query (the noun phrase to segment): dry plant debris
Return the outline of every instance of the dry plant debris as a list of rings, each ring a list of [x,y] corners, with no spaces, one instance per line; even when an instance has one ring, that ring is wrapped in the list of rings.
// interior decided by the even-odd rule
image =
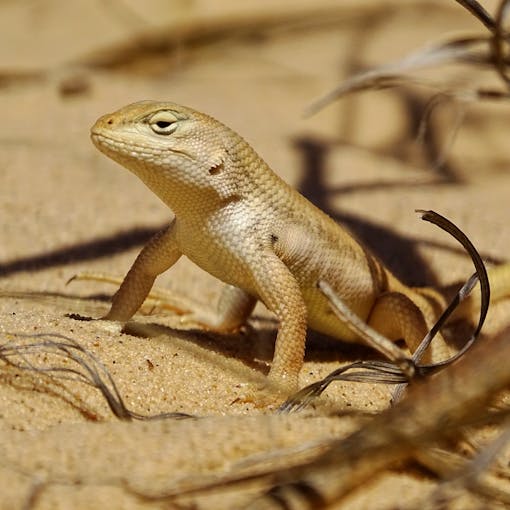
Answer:
[[[227,488],[259,479],[270,488],[265,496],[254,501],[249,508],[297,509],[330,507],[364,487],[368,480],[405,462],[414,462],[426,467],[441,480],[433,494],[420,503],[420,508],[443,508],[461,498],[466,491],[475,495],[475,504],[482,508],[509,506],[510,502],[508,459],[502,461],[495,460],[510,439],[508,408],[499,400],[510,384],[508,361],[510,353],[510,330],[479,343],[461,359],[426,381],[412,386],[401,402],[362,425],[348,437],[311,446],[302,454],[307,460],[296,462],[296,451],[279,451],[277,462],[269,456],[257,467],[215,479],[197,479],[188,487],[171,487],[149,494],[131,487],[122,487],[144,501],[165,502],[169,508],[191,508],[178,500],[183,496],[219,488]],[[404,60],[354,77],[311,106],[308,113],[314,112],[347,93],[408,83],[431,87],[435,93],[424,116],[423,133],[431,111],[445,100],[507,100],[509,80],[508,34],[504,24],[510,1],[501,1],[493,17],[475,0],[456,1],[475,16],[488,31],[489,35],[456,38],[419,52]],[[121,419],[146,419],[126,408],[111,376],[97,358],[70,338],[57,335],[19,335],[12,333],[7,335],[8,341],[0,347],[0,359],[23,373],[37,372],[62,381],[78,381],[98,389],[103,395],[114,414]],[[500,89],[479,89],[457,88],[412,77],[410,73],[426,66],[457,62],[495,70],[503,85]],[[460,444],[488,427],[499,429],[499,435],[491,441],[480,444],[467,455]],[[27,509],[35,508],[41,492],[54,482],[36,483],[25,505]],[[402,370],[382,363],[378,369],[386,372],[386,382],[402,382]],[[66,362],[63,367],[56,361],[63,359],[75,363],[74,369]],[[154,418],[182,417],[178,413]],[[418,508],[414,505],[402,503],[402,508]]]

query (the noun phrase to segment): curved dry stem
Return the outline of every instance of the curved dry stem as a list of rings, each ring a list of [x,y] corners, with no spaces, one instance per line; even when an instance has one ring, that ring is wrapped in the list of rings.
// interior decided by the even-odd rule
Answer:
[[[128,409],[125,404],[115,382],[107,368],[101,363],[99,359],[73,339],[62,334],[52,333],[25,334],[17,333],[6,333],[6,335],[22,341],[18,342],[10,341],[0,345],[0,360],[17,369],[33,373],[43,373],[60,381],[72,381],[87,385],[99,390],[106,401],[113,414],[120,419],[125,420],[135,419],[140,420],[166,419],[171,418],[176,419],[192,417],[183,413],[166,413],[150,416],[141,415]],[[35,358],[42,355],[50,356],[65,363],[72,361],[75,366],[63,366],[63,364],[43,364],[46,362],[36,362]],[[23,341],[37,339],[41,341],[23,343]]]

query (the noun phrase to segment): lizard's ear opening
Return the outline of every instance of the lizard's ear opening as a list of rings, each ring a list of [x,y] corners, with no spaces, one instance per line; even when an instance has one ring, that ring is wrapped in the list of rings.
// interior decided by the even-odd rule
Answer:
[[[236,179],[232,180],[232,176],[229,175],[229,167],[225,164],[227,163],[225,151],[221,150],[216,152],[215,154],[211,154],[207,161],[208,181],[208,185],[218,196],[222,200],[224,204],[228,203],[233,199],[238,199],[237,188],[237,184]]]
[[[225,156],[224,151],[222,148],[221,150],[217,150],[211,154],[209,154],[206,163],[208,170],[209,175],[217,175],[223,172],[224,168]]]

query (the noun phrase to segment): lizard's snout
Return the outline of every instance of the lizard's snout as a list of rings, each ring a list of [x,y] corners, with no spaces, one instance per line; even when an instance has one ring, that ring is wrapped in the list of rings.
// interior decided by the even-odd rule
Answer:
[[[91,133],[92,135],[96,134],[100,134],[102,130],[106,129],[110,129],[114,126],[115,122],[114,115],[110,114],[107,114],[100,117],[94,124],[91,129]]]

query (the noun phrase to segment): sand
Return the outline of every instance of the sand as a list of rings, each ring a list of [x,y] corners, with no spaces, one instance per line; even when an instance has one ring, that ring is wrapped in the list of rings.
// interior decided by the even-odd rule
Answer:
[[[331,387],[316,410],[305,415],[281,416],[244,398],[246,387],[269,368],[277,323],[263,307],[258,305],[248,333],[224,336],[183,329],[178,317],[160,308],[135,317],[135,323],[150,324],[150,336],[136,336],[105,331],[100,323],[73,320],[68,314],[96,317],[106,313],[114,285],[89,281],[65,282],[84,270],[123,276],[150,235],[168,223],[172,213],[132,175],[99,153],[89,141],[89,129],[96,118],[127,103],[147,98],[179,102],[207,112],[239,131],[281,176],[358,235],[409,284],[445,284],[464,279],[473,272],[469,259],[447,235],[419,220],[414,209],[433,209],[450,218],[467,233],[487,260],[505,261],[510,247],[508,223],[508,104],[472,103],[463,110],[448,103],[433,111],[425,145],[416,139],[416,126],[432,94],[426,89],[409,87],[348,97],[310,118],[303,118],[304,107],[358,69],[398,59],[422,45],[456,34],[483,29],[454,2],[302,1],[261,2],[151,1],[99,2],[50,0],[42,2],[0,2],[0,134],[2,241],[0,251],[0,329],[2,341],[22,341],[13,333],[67,335],[92,353],[110,372],[128,409],[144,415],[181,411],[202,419],[119,422],[97,390],[75,381],[59,381],[0,366],[0,509],[178,508],[169,502],[138,497],[165,493],[204,477],[236,472],[266,455],[278,463],[277,452],[347,435],[356,425],[356,419],[325,417],[326,409],[376,412],[389,406],[388,388],[348,382]],[[387,473],[345,500],[338,508],[386,508],[425,497],[436,483],[430,475],[411,468]],[[311,334],[300,385],[315,381],[343,363],[373,356],[370,350]],[[203,307],[212,306],[222,285],[185,259],[159,278],[156,284]],[[255,484],[180,500],[180,508],[240,508],[262,488]],[[498,84],[492,75],[460,68],[429,72],[431,77],[444,79],[447,72],[468,86]],[[490,335],[508,324],[509,302],[493,308],[484,331]],[[454,139],[459,110],[464,116]]]

